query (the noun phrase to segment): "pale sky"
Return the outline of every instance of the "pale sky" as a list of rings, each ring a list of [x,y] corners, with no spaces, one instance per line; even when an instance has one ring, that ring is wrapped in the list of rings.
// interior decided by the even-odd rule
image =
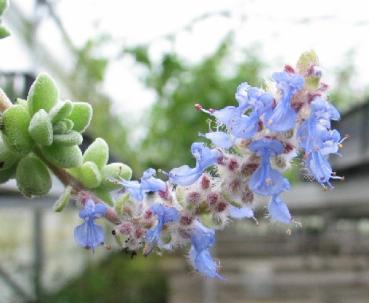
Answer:
[[[368,2],[364,0],[343,1],[331,0],[311,0],[307,1],[289,0],[190,0],[183,1],[165,0],[146,1],[142,0],[129,1],[117,0],[58,0],[55,7],[72,39],[76,45],[81,45],[98,30],[109,33],[116,42],[130,46],[140,43],[151,42],[150,52],[157,58],[171,45],[161,37],[167,34],[178,31],[195,18],[207,13],[225,11],[230,12],[230,17],[215,16],[198,23],[191,32],[183,31],[178,32],[175,48],[185,59],[195,62],[214,51],[219,42],[231,28],[236,31],[236,45],[239,49],[259,45],[261,58],[270,64],[265,77],[274,69],[281,69],[285,63],[294,64],[300,53],[313,48],[318,53],[322,66],[328,76],[328,82],[335,69],[339,68],[349,50],[355,50],[354,59],[358,74],[356,84],[359,91],[369,84],[369,29]],[[139,78],[142,74],[142,70],[133,64],[132,60],[125,59],[111,63],[103,89],[114,98],[115,109],[120,111],[139,114],[153,102],[155,96],[140,83]],[[33,62],[15,36],[0,42],[0,70],[24,70],[39,71],[43,69],[42,62]],[[41,22],[38,35],[63,64],[68,65],[68,56],[63,46],[53,23],[46,17]],[[33,0],[14,0],[29,16],[33,10]],[[109,54],[117,54],[117,44],[113,44],[103,50]]]

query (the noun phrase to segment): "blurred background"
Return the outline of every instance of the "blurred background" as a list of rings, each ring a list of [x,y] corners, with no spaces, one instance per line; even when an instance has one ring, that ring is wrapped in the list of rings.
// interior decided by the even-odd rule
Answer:
[[[351,135],[342,152],[345,157],[332,159],[338,174],[346,176],[346,181],[335,184],[335,191],[328,192],[301,177],[297,165],[289,175],[295,187],[285,198],[296,218],[304,226],[287,233],[284,227],[269,224],[261,217],[258,227],[252,222],[233,223],[218,235],[214,255],[220,259],[225,282],[210,281],[199,277],[192,272],[181,252],[172,255],[131,258],[117,251],[112,240],[93,254],[77,247],[73,239],[73,228],[80,221],[74,208],[59,214],[52,213],[51,207],[62,188],[58,183],[47,198],[28,201],[20,197],[12,182],[0,186],[0,302],[117,302],[132,303],[311,302],[369,302],[369,61],[369,18],[364,1],[224,0],[151,1],[75,0],[12,0],[3,20],[12,30],[12,37],[0,41],[0,86],[13,98],[26,96],[29,87],[38,72],[47,71],[58,81],[64,99],[88,101],[93,105],[95,114],[85,139],[88,143],[96,137],[104,137],[111,147],[111,160],[115,159],[131,165],[137,178],[146,167],[169,169],[186,163],[192,164],[189,147],[208,126],[205,116],[195,111],[193,105],[198,102],[207,107],[217,108],[234,103],[234,90],[242,80],[258,86],[286,64],[294,65],[302,51],[314,49],[319,55],[326,82],[331,86],[330,99],[343,112],[343,118],[336,126],[342,133]]]

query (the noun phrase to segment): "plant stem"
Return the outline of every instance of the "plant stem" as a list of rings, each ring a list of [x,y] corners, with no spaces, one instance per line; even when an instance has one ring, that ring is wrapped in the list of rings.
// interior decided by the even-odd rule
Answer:
[[[45,158],[38,147],[35,147],[33,151],[48,167],[58,179],[62,182],[64,186],[71,186],[73,189],[75,195],[82,192],[89,192],[89,195],[94,202],[98,203],[102,201],[87,189],[75,178],[71,175],[64,169],[58,167]],[[1,113],[13,105],[2,89],[0,87],[0,111]],[[118,224],[120,221],[117,214],[113,208],[108,208],[105,218],[114,224]]]

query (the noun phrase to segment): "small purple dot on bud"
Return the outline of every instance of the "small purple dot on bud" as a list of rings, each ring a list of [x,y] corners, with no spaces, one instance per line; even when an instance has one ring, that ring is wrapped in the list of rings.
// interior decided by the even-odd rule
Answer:
[[[192,223],[194,218],[191,215],[187,214],[183,214],[180,219],[180,224],[183,225],[187,226],[191,224]]]
[[[215,210],[218,212],[222,212],[227,208],[228,204],[224,201],[221,201],[217,203],[215,207]]]
[[[210,180],[208,176],[207,175],[203,175],[200,183],[201,184],[201,188],[204,190],[208,189],[210,186]]]
[[[219,198],[219,194],[215,192],[212,192],[207,195],[207,200],[210,205],[214,205],[216,202],[217,204],[217,202]]]
[[[236,171],[234,170],[238,169],[239,165],[238,161],[235,159],[230,159],[228,163],[228,169],[231,171]]]
[[[186,197],[186,201],[189,203],[196,204],[200,202],[200,200],[201,196],[199,192],[192,192],[188,193]]]

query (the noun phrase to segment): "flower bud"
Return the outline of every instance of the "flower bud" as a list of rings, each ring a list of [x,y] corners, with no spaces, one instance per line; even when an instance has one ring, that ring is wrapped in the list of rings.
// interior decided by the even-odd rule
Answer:
[[[247,186],[245,190],[243,190],[241,197],[243,203],[244,203],[248,204],[253,202],[254,198],[254,193],[250,190],[251,189]]]
[[[59,92],[53,79],[49,75],[45,73],[40,73],[37,77],[33,83],[29,91],[27,99],[28,101],[28,106],[31,116],[41,109],[44,109],[47,113],[52,109],[57,102],[59,97]]]
[[[47,194],[51,188],[52,184],[50,174],[45,164],[40,160],[34,156],[27,156],[20,161],[17,167],[16,172],[16,179],[17,185],[22,194],[28,197],[37,196],[41,196]]]
[[[92,118],[93,110],[90,104],[83,102],[73,102],[73,107],[71,112],[68,118],[69,119],[74,123],[73,129],[79,132],[81,132],[85,131],[88,127],[90,123]]]
[[[191,215],[187,213],[183,214],[182,214],[179,221],[181,225],[187,226],[191,225],[194,219],[195,218]]]
[[[229,160],[227,164],[227,168],[231,171],[233,172],[239,168],[239,164],[237,160],[233,158],[229,159]]]
[[[212,192],[207,195],[207,202],[211,205],[215,205],[218,201],[220,197],[218,193],[214,192]]]
[[[192,205],[197,204],[200,202],[201,196],[199,192],[192,191],[192,192],[187,193],[186,197],[186,201],[187,203]]]
[[[315,65],[319,65],[319,60],[317,54],[315,53],[316,52],[312,50],[310,51],[304,52],[300,57],[297,63],[297,69],[299,73],[303,75],[307,73],[311,67],[311,66]]]
[[[259,165],[257,162],[245,162],[247,163],[243,163],[241,167],[241,173],[244,177],[248,177],[252,175],[255,172]]]
[[[101,169],[107,164],[109,156],[109,148],[107,144],[104,139],[98,138],[85,150],[83,157],[83,162],[89,161],[93,162],[97,165],[99,169]]]
[[[27,110],[23,106],[19,105],[14,105],[6,110],[3,114],[3,123],[4,127],[2,132],[4,141],[10,149],[20,154],[25,155],[29,153],[33,146],[33,142],[28,130],[31,118]]]
[[[29,125],[28,130],[33,140],[37,143],[41,145],[51,145],[53,142],[53,129],[52,124],[48,115],[45,110],[41,109],[36,113],[35,113],[31,120]]]
[[[200,184],[201,184],[201,188],[204,190],[208,189],[210,186],[210,178],[205,174],[204,174],[201,179]]]

